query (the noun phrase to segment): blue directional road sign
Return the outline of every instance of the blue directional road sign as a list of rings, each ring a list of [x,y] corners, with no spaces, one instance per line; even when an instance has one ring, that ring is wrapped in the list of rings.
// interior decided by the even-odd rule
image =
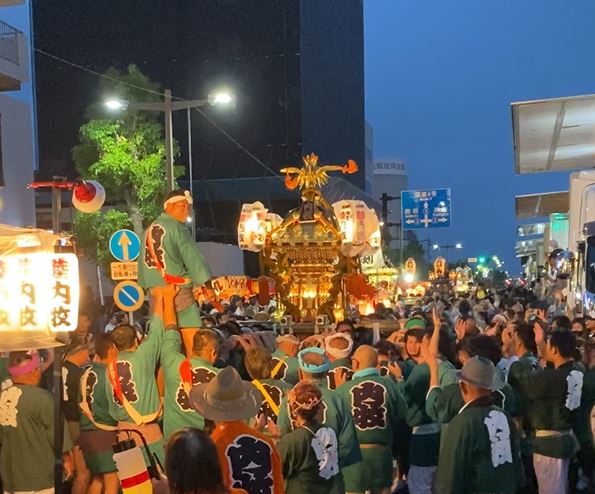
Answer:
[[[114,302],[121,310],[129,312],[138,310],[142,305],[144,301],[144,293],[142,288],[134,281],[127,280],[119,283],[114,289],[113,298],[114,298]]]
[[[133,231],[126,229],[122,229],[115,232],[111,237],[109,243],[109,248],[112,255],[118,260],[122,262],[133,261],[140,255],[140,241],[138,236]]]
[[[408,230],[445,227],[449,227],[451,223],[451,188],[441,188],[443,189],[401,191],[401,209],[402,229]]]

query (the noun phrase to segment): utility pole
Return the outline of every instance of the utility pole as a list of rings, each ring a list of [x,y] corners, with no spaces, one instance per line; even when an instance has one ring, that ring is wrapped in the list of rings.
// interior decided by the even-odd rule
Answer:
[[[401,222],[394,223],[388,221],[388,202],[395,200],[400,200],[400,197],[391,196],[383,192],[380,199],[382,203],[382,212],[383,232],[387,232],[389,228],[394,226],[399,227],[400,256],[400,264],[404,263],[403,262],[403,231]]]

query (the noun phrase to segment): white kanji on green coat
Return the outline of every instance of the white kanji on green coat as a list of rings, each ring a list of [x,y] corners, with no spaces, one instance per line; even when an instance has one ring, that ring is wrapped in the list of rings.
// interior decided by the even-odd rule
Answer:
[[[320,427],[312,439],[311,444],[319,464],[319,473],[321,477],[328,480],[339,473],[338,452],[338,444],[336,434],[331,428],[325,427]]]
[[[568,390],[567,396],[565,404],[566,408],[572,411],[580,407],[581,401],[583,382],[583,373],[577,370],[572,370],[566,378]]]
[[[14,385],[3,392],[0,396],[0,426],[10,426],[16,428],[17,426],[17,420],[18,410],[17,406],[23,391]]]
[[[510,429],[506,415],[500,411],[492,410],[484,420],[484,423],[487,427],[491,444],[491,455],[494,468],[506,463],[512,463],[512,455],[510,437]]]

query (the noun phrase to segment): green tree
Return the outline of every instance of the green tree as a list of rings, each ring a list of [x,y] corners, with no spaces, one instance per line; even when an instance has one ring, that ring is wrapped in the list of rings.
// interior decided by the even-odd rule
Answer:
[[[431,267],[430,263],[427,262],[425,250],[420,242],[415,238],[404,245],[402,259],[404,264],[408,258],[412,257],[416,263],[416,279],[420,280],[427,279],[429,271]],[[401,258],[400,249],[393,249],[387,248],[385,251],[385,258],[388,258],[394,266],[399,266],[399,262]]]
[[[120,228],[130,227],[140,236],[144,229],[160,212],[163,198],[166,192],[165,167],[165,150],[160,113],[130,110],[110,115],[100,102],[87,108],[87,121],[79,129],[80,143],[72,149],[72,153],[77,171],[82,178],[96,180],[104,186],[108,202],[114,208],[93,214],[76,213],[74,220],[74,228],[78,245],[82,247],[87,257],[105,267],[110,259],[106,252],[110,234]],[[136,101],[160,101],[159,85],[151,81],[135,66],[131,65],[124,74],[110,68],[100,83],[99,95],[115,97],[132,103]],[[175,170],[179,176],[180,167]]]

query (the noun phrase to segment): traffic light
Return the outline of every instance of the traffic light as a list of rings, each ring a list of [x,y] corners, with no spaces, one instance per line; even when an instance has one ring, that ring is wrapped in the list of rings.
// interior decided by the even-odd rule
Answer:
[[[481,256],[479,257],[478,258],[478,264],[485,264],[487,260],[487,257],[485,256]]]

